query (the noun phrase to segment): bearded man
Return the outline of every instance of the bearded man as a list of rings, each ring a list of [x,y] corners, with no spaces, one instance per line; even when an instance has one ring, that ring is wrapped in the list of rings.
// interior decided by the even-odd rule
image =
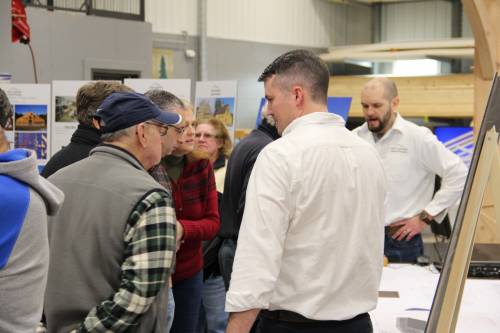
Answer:
[[[433,220],[440,222],[445,216],[448,208],[454,205],[461,196],[466,178],[467,168],[458,156],[449,150],[426,128],[405,120],[398,112],[399,102],[398,90],[394,82],[386,78],[379,77],[371,80],[364,85],[361,94],[361,103],[366,122],[353,131],[375,147],[382,160],[388,183],[388,190],[386,204],[384,253],[391,262],[415,262],[417,258],[423,254],[423,245],[421,233]],[[441,188],[433,195],[436,174],[442,178]]]

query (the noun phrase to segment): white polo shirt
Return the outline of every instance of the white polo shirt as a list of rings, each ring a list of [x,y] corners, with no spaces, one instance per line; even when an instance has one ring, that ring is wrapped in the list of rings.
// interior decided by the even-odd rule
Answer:
[[[386,182],[381,162],[374,148],[346,129],[343,120],[339,116],[325,112],[318,112],[303,116],[293,121],[284,131],[283,137],[266,146],[257,159],[248,184],[245,209],[239,236],[230,286],[226,300],[226,311],[239,312],[251,309],[287,310],[297,312],[310,319],[323,320],[345,320],[374,309],[377,302],[378,290],[383,264],[383,246],[384,236],[383,223]]]
[[[444,212],[460,199],[464,186],[467,174],[467,168],[460,158],[444,146],[428,129],[405,120],[398,113],[393,126],[379,141],[375,142],[373,133],[369,131],[366,123],[354,130],[355,133],[375,147],[382,159],[388,182],[388,186],[385,225],[417,215],[423,210],[434,216]],[[433,197],[435,176],[437,173],[442,179],[441,188]]]

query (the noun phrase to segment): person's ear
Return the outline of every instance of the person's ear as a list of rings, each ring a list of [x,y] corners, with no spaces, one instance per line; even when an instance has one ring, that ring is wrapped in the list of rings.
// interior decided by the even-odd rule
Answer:
[[[397,96],[393,98],[391,102],[391,106],[393,110],[396,110],[398,108],[400,101],[399,96]]]
[[[136,136],[139,143],[142,147],[146,147],[147,145],[147,141],[145,133],[146,129],[144,123],[139,123],[141,124],[136,125]]]
[[[100,130],[101,128],[99,121],[95,118],[93,118],[92,121],[93,126],[97,129]]]
[[[303,87],[296,85],[298,86],[293,86],[292,91],[294,99],[295,105],[298,106],[302,106],[304,103],[304,97],[305,99],[304,92],[305,94]]]

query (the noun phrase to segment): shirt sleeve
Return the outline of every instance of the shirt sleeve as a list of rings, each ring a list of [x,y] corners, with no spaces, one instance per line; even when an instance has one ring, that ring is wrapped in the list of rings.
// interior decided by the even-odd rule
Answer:
[[[220,219],[218,209],[218,197],[215,183],[215,179],[213,169],[209,162],[203,171],[202,176],[207,178],[207,187],[205,196],[201,195],[197,200],[205,200],[205,209],[203,215],[198,219],[192,219],[180,218],[178,219],[184,230],[183,240],[208,240],[215,237],[220,227]]]
[[[171,197],[166,192],[155,191],[146,196],[135,208],[129,217],[124,234],[125,249],[124,260],[121,267],[121,280],[119,289],[107,299],[92,309],[78,328],[78,332],[123,332],[131,330],[136,324],[139,317],[148,310],[161,288],[167,283],[175,255],[175,213]]]
[[[442,178],[441,187],[435,194],[432,200],[424,209],[428,213],[433,216],[437,216],[456,203],[460,198],[463,191],[467,175],[467,168],[461,159],[455,154],[444,146],[430,131],[426,130],[424,135],[423,142],[419,150],[420,154],[419,160],[423,163],[425,167]]]
[[[246,196],[246,202],[234,263],[229,290],[226,299],[226,312],[239,312],[254,309],[264,309],[268,308],[280,270],[282,256],[286,234],[292,213],[292,198],[289,171],[284,160],[276,153],[271,153],[265,148],[257,159],[249,180]]]

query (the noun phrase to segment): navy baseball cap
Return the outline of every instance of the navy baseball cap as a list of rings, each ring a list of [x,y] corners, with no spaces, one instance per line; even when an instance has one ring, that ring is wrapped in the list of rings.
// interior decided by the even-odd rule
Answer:
[[[146,121],[150,120],[167,125],[176,125],[182,122],[182,117],[176,113],[167,111],[163,111],[146,96],[142,94],[129,92],[116,92],[107,97],[98,108],[94,116],[100,123],[100,130],[101,134],[112,133]]]

